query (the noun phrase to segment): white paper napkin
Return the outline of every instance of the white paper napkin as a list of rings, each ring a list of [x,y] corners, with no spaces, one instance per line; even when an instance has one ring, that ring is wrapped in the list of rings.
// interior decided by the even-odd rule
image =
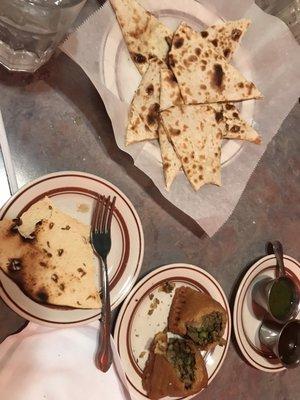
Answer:
[[[55,329],[30,323],[21,333],[8,337],[0,346],[0,400],[94,400],[105,399],[114,400],[131,399],[125,387],[126,383],[120,360],[112,340],[114,356],[114,364],[107,373],[103,373],[97,369],[94,363],[94,357],[97,346],[97,338],[99,330],[99,323],[79,327]]]
[[[243,141],[241,151],[235,151],[239,143],[230,144],[230,154],[236,154],[222,166],[222,186],[205,185],[196,194],[182,172],[175,180],[169,193],[165,190],[159,146],[149,141],[125,147],[125,133],[127,122],[129,103],[139,83],[140,77],[128,54],[122,50],[125,46],[115,15],[108,1],[88,19],[60,48],[79,65],[91,80],[100,94],[112,123],[116,141],[120,149],[131,155],[135,165],[149,176],[165,198],[191,217],[211,236],[222,226],[232,213],[249,179],[267,146],[298,99],[300,90],[300,47],[284,23],[278,19],[265,13],[251,0],[137,0],[148,10],[159,13],[164,23],[169,24],[170,29],[175,29],[173,16],[177,15],[177,25],[183,19],[196,29],[200,29],[198,22],[204,26],[225,20],[248,18],[253,21],[242,41],[242,46],[237,50],[232,62],[248,79],[253,80],[264,96],[264,100],[243,102],[242,114],[262,136],[264,142],[259,146]],[[225,154],[225,146],[221,153]]]

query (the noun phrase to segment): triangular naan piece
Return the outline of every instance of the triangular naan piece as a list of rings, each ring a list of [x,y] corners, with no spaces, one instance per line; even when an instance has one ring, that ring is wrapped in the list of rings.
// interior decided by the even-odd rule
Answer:
[[[159,131],[159,142],[161,151],[164,175],[165,178],[166,188],[168,191],[170,189],[171,185],[181,168],[181,162],[168,138],[167,134],[162,124],[160,122]],[[171,107],[176,105],[183,104],[178,84],[174,75],[170,69],[166,68],[162,68],[160,71],[160,109],[163,110]]]
[[[159,130],[159,141],[162,159],[164,176],[165,178],[166,189],[169,190],[174,180],[181,168],[181,162],[168,138],[167,134],[162,123],[160,123]]]
[[[109,0],[114,10],[121,29],[123,36],[132,59],[139,71],[142,75],[146,72],[149,61],[154,57],[159,59],[165,61],[172,40],[173,32],[163,24],[155,17],[134,0]]]
[[[212,44],[184,23],[182,23],[179,27],[174,35],[171,50],[169,54],[169,64],[173,71],[178,82],[183,99],[186,104],[197,104],[221,102],[238,101],[256,98],[262,98],[261,94],[252,82],[247,81],[238,70],[231,65],[217,52]]]
[[[130,105],[128,127],[127,125],[126,145],[137,142],[154,139],[158,139],[158,122],[159,108],[160,86],[160,69],[163,64],[160,60],[152,60],[149,65],[147,70],[143,76],[139,86]]]
[[[200,32],[201,36],[210,42],[214,46],[216,51],[225,58],[230,61],[242,38],[252,21],[245,19],[241,19],[234,21],[228,21],[224,23],[219,24],[210,26],[204,31]]]
[[[90,227],[85,225],[54,207],[48,198],[40,201],[33,206],[15,222],[7,219],[0,221],[0,267],[29,297],[38,302],[58,306],[67,306],[77,308],[100,308],[101,302],[96,285],[96,275],[93,252],[89,239]],[[19,233],[16,224],[21,224],[24,218],[24,226],[27,226],[26,236],[33,234],[34,239],[26,239]],[[45,202],[51,206],[51,216],[46,209],[45,219],[42,214],[36,215],[37,208],[44,208]],[[29,221],[41,219],[33,231],[29,232]]]
[[[223,132],[223,138],[228,139],[235,139],[246,140],[257,144],[261,143],[261,138],[257,132],[241,117],[239,112],[233,103],[216,103],[211,105],[217,112],[222,114],[218,114],[218,118],[222,117],[222,120],[226,125]],[[163,67],[160,71],[160,112],[173,106],[184,104],[182,99],[177,81],[173,73],[169,68]]]
[[[160,111],[164,110],[173,106],[183,104],[183,99],[182,99],[178,83],[172,71],[168,68],[161,68],[160,73]]]
[[[223,127],[222,132],[222,137],[225,139],[231,139],[246,140],[257,144],[261,144],[261,138],[259,134],[240,116],[239,112],[233,104],[227,103],[225,104],[218,104],[212,105],[216,111],[216,120],[218,123],[222,123]]]
[[[198,106],[188,105],[176,106],[161,112],[161,117],[163,125],[169,138],[172,142],[175,150],[181,162],[186,175],[195,190],[197,190],[206,183],[213,183],[217,185],[221,184],[220,162],[222,133],[220,127],[216,124],[215,115],[215,110],[209,106],[202,106],[200,113]]]

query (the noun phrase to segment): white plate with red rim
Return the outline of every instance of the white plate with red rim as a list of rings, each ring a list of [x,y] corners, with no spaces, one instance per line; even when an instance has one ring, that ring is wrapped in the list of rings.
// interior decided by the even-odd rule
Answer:
[[[46,196],[61,210],[76,218],[86,224],[90,224],[95,200],[97,194],[116,196],[116,209],[113,215],[111,230],[112,246],[108,259],[111,302],[112,310],[121,303],[130,291],[139,274],[144,254],[144,238],[140,219],[134,207],[127,197],[116,187],[109,182],[97,176],[77,171],[64,171],[43,176],[22,187],[15,195],[10,198],[0,211],[0,219],[7,218],[13,219],[24,212],[31,205]],[[25,295],[17,285],[0,270],[0,295],[8,306],[24,318],[42,324],[57,326],[68,326],[86,324],[99,318],[100,310],[84,309],[62,309],[50,307],[35,302]],[[99,261],[95,255],[95,264],[97,273],[95,279],[100,287],[99,268]]]
[[[253,302],[252,295],[252,290],[254,285],[261,280],[267,277],[276,278],[276,260],[274,255],[269,255],[264,257],[251,266],[240,283],[235,299],[233,317],[233,321],[235,336],[239,347],[244,357],[254,367],[265,372],[276,373],[286,369],[280,362],[268,349],[261,345],[258,335],[260,325],[265,314],[263,310]],[[284,255],[284,260],[285,270],[288,276],[292,278],[300,291],[300,263],[288,255]],[[300,318],[300,311],[297,317]]]
[[[170,307],[176,288],[181,286],[189,286],[195,289],[209,294],[222,305],[227,312],[228,322],[224,335],[227,344],[223,347],[218,346],[211,352],[202,352],[209,377],[208,384],[210,384],[218,372],[226,356],[230,342],[231,328],[231,319],[229,306],[225,295],[219,283],[207,272],[199,267],[189,264],[179,263],[163,266],[153,271],[144,277],[133,289],[123,304],[117,319],[114,334],[115,341],[125,372],[130,393],[133,399],[144,400],[148,398],[142,386],[142,374],[148,355],[148,349],[155,334],[163,330],[167,325],[167,320]],[[171,293],[166,293],[160,289],[165,282],[174,283],[175,287]],[[151,314],[149,311],[156,298],[160,302]],[[189,399],[196,395],[184,398]]]

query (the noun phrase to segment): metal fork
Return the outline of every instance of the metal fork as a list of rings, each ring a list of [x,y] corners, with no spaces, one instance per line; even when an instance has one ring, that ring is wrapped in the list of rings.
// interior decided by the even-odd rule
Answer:
[[[100,270],[101,274],[102,311],[102,316],[100,320],[100,324],[101,328],[99,338],[99,347],[96,356],[96,365],[102,372],[107,372],[111,365],[113,357],[110,342],[110,336],[111,314],[108,273],[107,264],[107,257],[111,248],[111,235],[110,231],[112,218],[115,207],[116,197],[113,198],[112,203],[110,200],[110,196],[106,197],[99,195],[96,200],[96,204],[93,213],[91,227],[91,243],[95,253],[99,257],[101,266]]]

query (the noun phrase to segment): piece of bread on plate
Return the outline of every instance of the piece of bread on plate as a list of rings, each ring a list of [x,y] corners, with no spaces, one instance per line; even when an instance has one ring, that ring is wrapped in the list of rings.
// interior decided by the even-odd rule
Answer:
[[[171,306],[168,319],[168,328],[170,332],[187,337],[203,350],[211,350],[217,345],[224,345],[223,333],[224,334],[228,318],[225,310],[220,303],[215,300],[209,295],[185,286],[183,286],[176,289]]]
[[[78,308],[98,308],[102,305],[96,283],[96,272],[92,247],[89,241],[89,226],[82,223],[56,208],[48,198],[44,198],[32,206],[14,222],[8,219],[0,220],[0,267],[10,278],[14,280],[24,293],[37,302],[51,305]]]
[[[146,391],[149,398],[155,400],[168,396],[173,397],[179,397],[188,396],[200,392],[202,388],[207,387],[208,377],[205,364],[200,351],[191,341],[180,338],[168,338],[167,334],[160,332],[155,337],[152,343],[148,359],[144,370],[142,379],[143,387]]]

